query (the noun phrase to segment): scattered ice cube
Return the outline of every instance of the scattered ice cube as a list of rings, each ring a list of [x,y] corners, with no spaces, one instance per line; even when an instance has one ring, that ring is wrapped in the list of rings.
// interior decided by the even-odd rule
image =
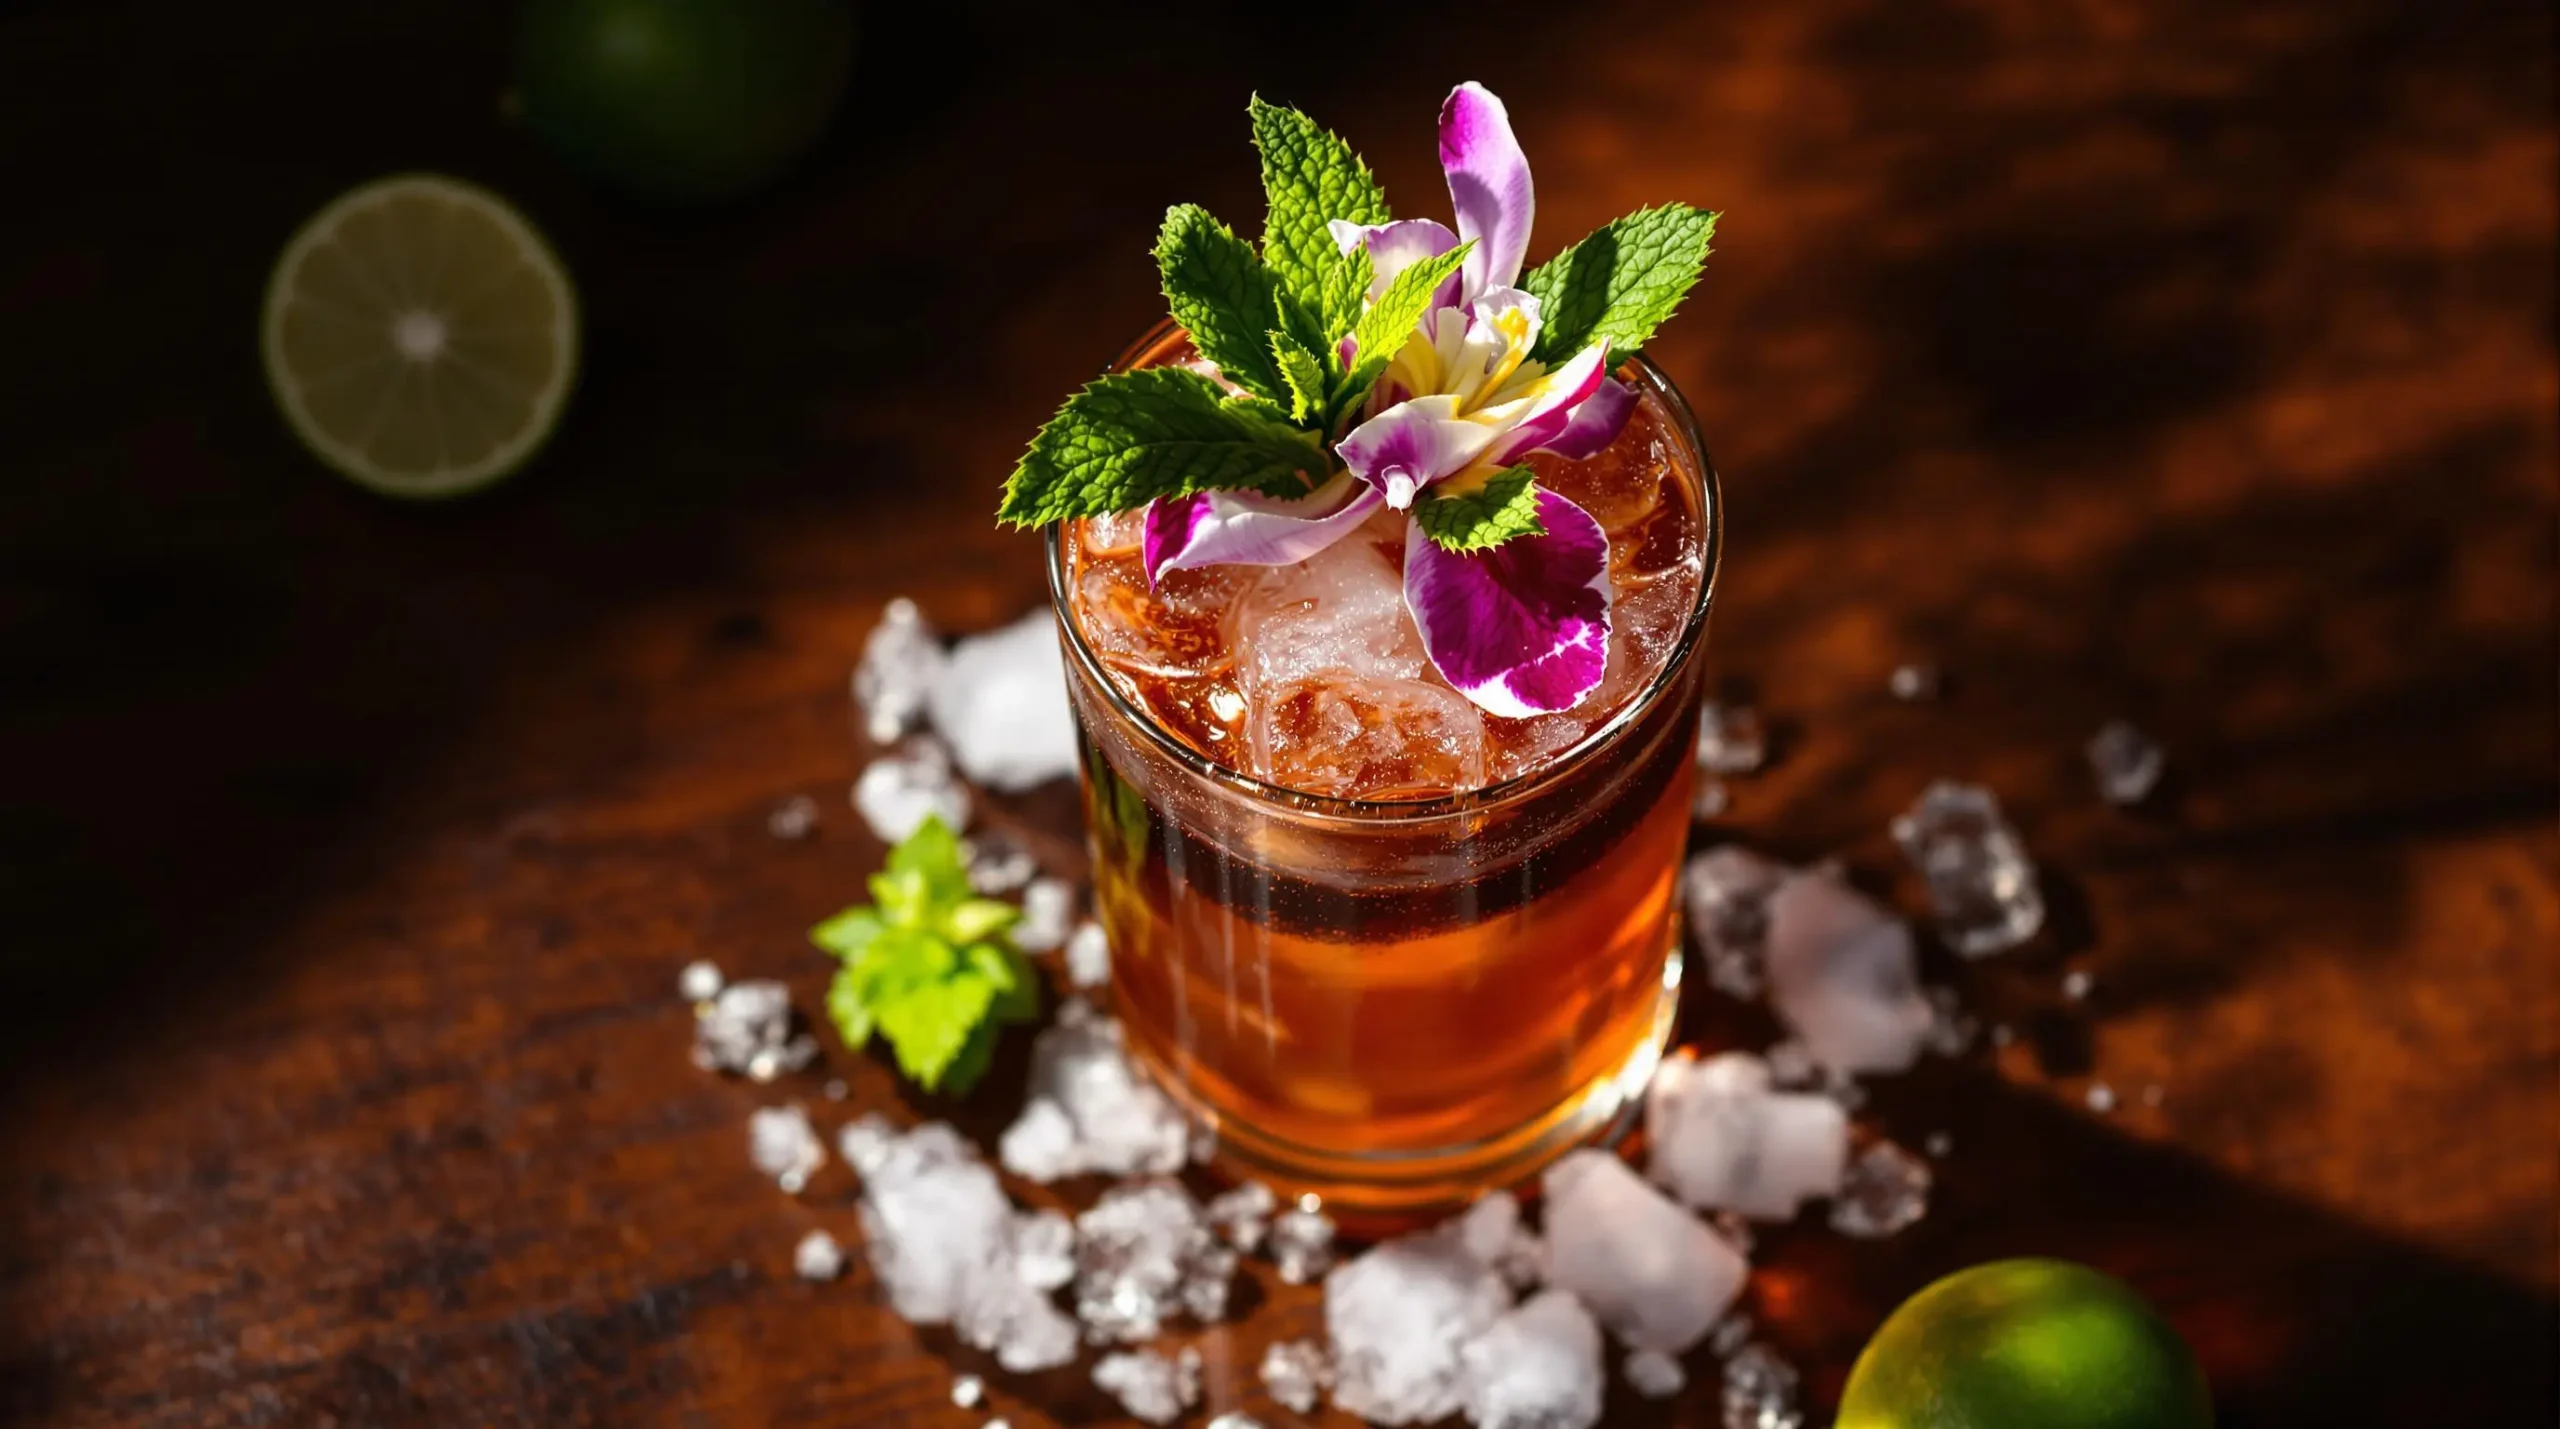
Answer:
[[[1269,1221],[1277,1206],[1276,1196],[1268,1185],[1258,1181],[1247,1181],[1211,1199],[1204,1208],[1204,1219],[1234,1248],[1249,1253],[1259,1249],[1269,1228]]]
[[[2094,982],[2092,975],[2084,970],[2074,969],[2065,974],[2061,983],[2061,989],[2066,998],[2075,1002],[2085,1001],[2093,990]]]
[[[1273,1220],[1265,1238],[1265,1249],[1284,1283],[1305,1285],[1325,1276],[1333,1265],[1336,1230],[1332,1220],[1320,1211],[1303,1205],[1288,1210]]]
[[[1709,1338],[1709,1350],[1719,1361],[1731,1358],[1749,1342],[1754,1325],[1750,1316],[1738,1311],[1729,1315],[1717,1325]]]
[[[1073,1222],[1062,1212],[1047,1209],[1015,1213],[1008,1227],[1007,1244],[1017,1276],[1033,1289],[1048,1290],[1064,1287],[1076,1274],[1076,1234]]]
[[[1259,1366],[1258,1377],[1275,1402],[1303,1416],[1313,1412],[1322,1391],[1333,1383],[1331,1363],[1322,1345],[1306,1340],[1273,1342],[1266,1350]]]
[[[927,697],[928,714],[961,768],[974,781],[1000,791],[1015,792],[1073,773],[1077,766],[1076,732],[1069,706],[1055,617],[1045,605],[1008,626],[958,642]]]
[[[746,980],[725,985],[709,1000],[697,1002],[692,1061],[705,1070],[745,1074],[755,1081],[769,1082],[785,1072],[801,1070],[816,1060],[820,1050],[814,1037],[799,1029],[786,985],[775,980]]]
[[[937,635],[913,601],[900,597],[889,602],[867,639],[852,678],[852,693],[864,713],[866,731],[875,743],[887,745],[914,731],[922,722],[930,689],[941,676],[948,658]]]
[[[826,1160],[826,1152],[804,1108],[796,1103],[756,1110],[749,1120],[751,1161],[758,1171],[772,1178],[786,1193],[797,1194]]]
[[[1057,1103],[1045,1097],[1032,1096],[1014,1122],[999,1136],[998,1160],[1005,1169],[1039,1184],[1049,1184],[1083,1173],[1085,1166],[1082,1147],[1073,1121]]]
[[[1683,1057],[1666,1059],[1658,1069],[1646,1101],[1645,1118],[1651,1177],[1692,1208],[1728,1210],[1768,1221],[1790,1220],[1804,1199],[1836,1192],[1847,1160],[1848,1124],[1844,1109],[1823,1096],[1771,1091],[1767,1066],[1745,1053],[1726,1053],[1697,1063]]]
[[[1819,1094],[1835,1102],[1846,1112],[1854,1114],[1864,1106],[1867,1100],[1867,1092],[1851,1074],[1833,1069],[1825,1069],[1823,1078],[1818,1087]]]
[[[1605,1325],[1633,1347],[1678,1354],[1697,1342],[1738,1296],[1749,1269],[1743,1257],[1711,1230],[1605,1151],[1585,1149],[1572,1152],[1549,1168],[1544,1177],[1549,1284],[1576,1293]]]
[[[1525,1226],[1517,1198],[1507,1191],[1497,1190],[1480,1197],[1454,1224],[1454,1232],[1469,1252],[1501,1273],[1507,1282],[1521,1289],[1535,1284],[1544,1277],[1544,1243]]]
[[[951,1402],[958,1408],[974,1408],[982,1401],[984,1393],[983,1383],[977,1376],[964,1374],[955,1378],[950,1393]]]
[[[1058,1367],[1075,1359],[1079,1340],[1076,1323],[1060,1310],[1043,1289],[1030,1284],[1000,1251],[996,1258],[962,1283],[962,1300],[952,1324],[962,1342],[995,1355],[1000,1366],[1012,1372],[1031,1372]]]
[[[938,1324],[951,1321],[986,1283],[999,1280],[1026,1289],[1003,1259],[1013,1211],[995,1176],[965,1139],[946,1124],[930,1123],[890,1140],[866,1169],[859,1209],[866,1255],[895,1312],[913,1324]]]
[[[1721,1238],[1747,1259],[1754,1253],[1756,1246],[1756,1233],[1749,1219],[1735,1211],[1715,1211],[1706,1216],[1707,1221]]]
[[[1686,1384],[1686,1375],[1680,1361],[1673,1357],[1649,1350],[1638,1350],[1627,1355],[1622,1367],[1625,1378],[1640,1397],[1651,1400],[1663,1400],[1677,1396]]]
[[[1918,984],[1913,938],[1907,925],[1845,883],[1811,872],[1786,877],[1768,900],[1767,972],[1771,1001],[1779,1016],[1826,1068],[1849,1072],[1899,1072],[1916,1061],[1930,1028],[1932,1011]]]
[[[1337,1407],[1376,1423],[1394,1425],[1428,1422],[1460,1409],[1467,1385],[1462,1356],[1466,1345],[1493,1325],[1511,1305],[1511,1293],[1498,1274],[1468,1253],[1453,1235],[1436,1231],[1393,1239],[1332,1270],[1325,1280],[1325,1309]]]
[[[1033,879],[1023,888],[1021,903],[1023,915],[1013,930],[1016,945],[1025,952],[1038,953],[1056,950],[1062,946],[1070,933],[1076,901],[1075,887],[1064,879],[1042,877]]]
[[[831,1281],[841,1274],[845,1264],[845,1255],[835,1238],[824,1229],[812,1229],[795,1246],[793,1261],[794,1273],[802,1279],[813,1281]]]
[[[1795,1371],[1764,1344],[1754,1343],[1725,1360],[1722,1402],[1724,1429],[1800,1429],[1805,1419],[1798,1406],[1798,1377]]]
[[[1537,1294],[1504,1314],[1462,1350],[1465,1414],[1476,1429],[1590,1429],[1599,1422],[1605,1383],[1599,1330],[1590,1312],[1569,1293],[1551,1289]]]
[[[724,985],[724,976],[717,964],[706,959],[689,962],[680,973],[678,982],[679,994],[686,1001],[692,1003],[705,1003],[718,996]]]
[[[1935,1160],[1944,1160],[1952,1151],[1952,1136],[1943,1131],[1929,1133],[1923,1141],[1923,1150],[1926,1155]]]
[[[1148,1424],[1170,1424],[1199,1399],[1201,1362],[1198,1350],[1186,1347],[1173,1359],[1150,1349],[1106,1355],[1093,1371],[1093,1383],[1115,1397],[1127,1412]]]
[[[1957,989],[1942,985],[1927,987],[1925,994],[1931,1010],[1931,1021],[1926,1040],[1928,1050],[1940,1056],[1960,1057],[1971,1049],[1980,1032],[1980,1022],[1963,1009]]]
[[[1063,956],[1068,980],[1072,986],[1082,989],[1096,988],[1108,984],[1111,973],[1111,950],[1107,934],[1099,922],[1088,919],[1078,925],[1065,943]]]
[[[1261,1421],[1242,1411],[1227,1411],[1209,1421],[1205,1429],[1266,1429]]]
[[[1118,1021],[1088,1014],[1071,1021],[1062,1014],[1059,1022],[1039,1034],[1033,1045],[1029,1096],[1024,1113],[1002,1138],[999,1155],[1008,1170],[1043,1183],[1089,1172],[1122,1175],[1177,1172],[1190,1157],[1189,1120],[1127,1057]]]
[[[2102,727],[2085,748],[2102,796],[2109,802],[2121,806],[2137,805],[2153,791],[2163,771],[2165,760],[2160,745],[2128,722],[2116,719]]]
[[[1718,818],[1726,812],[1730,804],[1729,792],[1721,780],[1711,776],[1701,775],[1698,781],[1692,804],[1692,819],[1703,821]]]
[[[1889,679],[1889,690],[1895,698],[1908,702],[1926,701],[1937,698],[1942,686],[1942,674],[1936,665],[1924,663],[1906,663],[1895,668]]]
[[[819,809],[816,801],[805,794],[795,794],[769,812],[767,820],[768,832],[777,839],[798,840],[808,838],[818,826]]]
[[[1831,1209],[1830,1224],[1840,1233],[1861,1238],[1885,1238],[1918,1221],[1925,1212],[1932,1178],[1927,1164],[1891,1142],[1880,1140],[1866,1147],[1852,1160]]]
[[[2117,1107],[2117,1096],[2112,1087],[2102,1081],[2090,1084],[2085,1095],[2086,1104],[2091,1111],[2103,1115],[2111,1112]]]
[[[1154,1338],[1165,1323],[1187,1313],[1206,1322],[1223,1317],[1226,1291],[1235,1267],[1235,1252],[1214,1240],[1195,1200],[1177,1182],[1164,1178],[1147,1178],[1113,1187],[1077,1219],[1076,1313],[1089,1341],[1137,1343]]]
[[[1764,1055],[1772,1086],[1782,1089],[1795,1089],[1817,1086],[1825,1080],[1824,1070],[1811,1051],[1801,1040],[1790,1038],[1772,1045]]]
[[[884,844],[897,844],[915,831],[930,816],[938,816],[954,830],[964,827],[971,811],[970,795],[958,778],[942,745],[926,737],[919,737],[879,756],[863,769],[852,788],[851,803],[872,833]]]
[[[1682,883],[1690,923],[1700,945],[1711,985],[1731,996],[1748,1000],[1761,996],[1768,925],[1767,901],[1787,872],[1780,865],[1735,845],[1720,845],[1691,858],[1683,870]]]
[[[1019,891],[1037,876],[1038,866],[1035,856],[1019,842],[1007,835],[991,832],[978,835],[964,842],[966,866],[972,890],[984,896],[995,897]]]
[[[881,1113],[867,1113],[841,1128],[838,1134],[838,1150],[844,1161],[860,1176],[869,1177],[888,1160],[902,1135],[893,1123]]]
[[[1709,701],[1702,704],[1695,759],[1702,770],[1712,774],[1738,774],[1758,771],[1766,761],[1767,750],[1766,737],[1759,715],[1749,707]]]
[[[1983,787],[1941,780],[1930,787],[1911,810],[1893,820],[1892,835],[1926,882],[1942,936],[1958,953],[1975,958],[2007,950],[2031,938],[2043,925],[2045,908],[2035,868],[2013,828],[2003,819],[1996,797]]]

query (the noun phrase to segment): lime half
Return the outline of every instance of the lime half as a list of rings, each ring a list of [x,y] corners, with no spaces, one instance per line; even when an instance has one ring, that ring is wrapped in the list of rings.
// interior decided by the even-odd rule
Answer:
[[[271,274],[261,323],[265,376],[286,419],[316,456],[354,481],[385,494],[410,498],[450,497],[488,485],[523,465],[553,430],[575,377],[577,358],[577,301],[565,271],[535,228],[509,204],[483,189],[444,177],[413,174],[366,183],[328,204],[295,234]]]

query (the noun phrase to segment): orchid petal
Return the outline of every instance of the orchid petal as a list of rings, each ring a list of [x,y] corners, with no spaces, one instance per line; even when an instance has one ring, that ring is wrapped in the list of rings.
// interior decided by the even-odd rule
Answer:
[[[1605,344],[1593,344],[1563,366],[1541,376],[1522,410],[1514,417],[1497,449],[1497,460],[1506,460],[1546,446],[1565,434],[1581,408],[1608,383]]]
[[[1545,440],[1542,449],[1572,460],[1589,459],[1615,441],[1639,401],[1634,388],[1613,378],[1606,379],[1576,408],[1560,432]]]
[[[1143,558],[1151,583],[1168,571],[1223,564],[1280,565],[1301,561],[1347,535],[1383,503],[1380,493],[1343,472],[1306,497],[1283,500],[1250,492],[1210,491],[1155,501],[1148,510]]]
[[[1528,164],[1511,128],[1504,104],[1479,84],[1470,81],[1451,92],[1440,117],[1440,155],[1452,195],[1458,236],[1476,241],[1463,266],[1468,294],[1512,285],[1521,270],[1534,215],[1534,195]]]
[[[1440,255],[1457,246],[1458,238],[1448,227],[1432,219],[1407,219],[1366,227],[1337,218],[1328,222],[1328,229],[1344,253],[1364,244],[1372,261],[1373,276],[1366,297],[1374,303],[1394,279],[1415,262]],[[1458,300],[1458,279],[1455,274],[1439,291],[1434,306],[1454,305]]]
[[[1404,401],[1359,425],[1338,444],[1337,451],[1352,474],[1382,494],[1389,507],[1407,509],[1419,490],[1463,469],[1487,448],[1496,434],[1496,428],[1457,416],[1458,399],[1447,394]]]
[[[1414,523],[1408,527],[1404,595],[1434,666],[1457,692],[1493,715],[1520,718],[1569,709],[1601,683],[1608,662],[1611,594],[1606,534],[1588,513],[1555,492],[1540,490],[1537,500],[1545,534],[1514,539],[1489,550],[1460,555],[1439,547]]]

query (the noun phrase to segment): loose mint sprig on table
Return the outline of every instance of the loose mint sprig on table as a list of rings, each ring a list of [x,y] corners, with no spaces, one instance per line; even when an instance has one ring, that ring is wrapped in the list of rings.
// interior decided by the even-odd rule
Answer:
[[[1472,82],[1452,92],[1440,115],[1440,149],[1457,225],[1393,217],[1382,188],[1347,143],[1297,111],[1253,99],[1248,108],[1268,205],[1258,246],[1194,204],[1170,210],[1154,251],[1170,311],[1217,376],[1179,367],[1107,375],[1087,385],[1041,430],[1008,481],[998,519],[1018,526],[1146,509],[1143,559],[1148,576],[1213,564],[1294,564],[1344,537],[1383,508],[1408,512],[1404,593],[1431,660],[1453,687],[1491,713],[1521,718],[1577,704],[1605,675],[1611,596],[1606,535],[1586,511],[1539,484],[1522,458],[1538,450],[1587,458],[1613,441],[1637,402],[1633,390],[1609,375],[1668,319],[1700,276],[1718,215],[1673,202],[1616,219],[1523,276],[1534,202],[1530,173],[1501,101]]]
[[[827,1009],[848,1047],[860,1049],[876,1031],[887,1040],[902,1071],[926,1090],[963,1094],[986,1072],[1001,1025],[1035,1020],[1039,1005],[1037,976],[1014,943],[1011,930],[1022,914],[1010,904],[973,895],[959,838],[938,816],[931,816],[890,852],[885,868],[868,882],[874,904],[848,908],[810,930],[810,939],[842,961],[828,994]]]

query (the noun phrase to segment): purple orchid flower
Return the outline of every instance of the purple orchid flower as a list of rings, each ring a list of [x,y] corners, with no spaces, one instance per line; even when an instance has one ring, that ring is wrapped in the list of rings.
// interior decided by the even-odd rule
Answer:
[[[1210,564],[1294,564],[1347,535],[1382,507],[1407,511],[1433,487],[1448,495],[1471,493],[1533,451],[1590,457],[1614,440],[1636,403],[1635,393],[1609,376],[1605,342],[1551,368],[1532,357],[1541,331],[1538,299],[1516,287],[1535,212],[1531,174],[1500,100],[1472,81],[1452,92],[1439,117],[1440,154],[1452,196],[1456,229],[1422,218],[1368,226],[1337,220],[1329,227],[1344,251],[1365,245],[1373,265],[1372,302],[1408,266],[1472,240],[1474,247],[1372,389],[1365,419],[1336,445],[1346,470],[1306,497],[1288,500],[1222,490],[1160,501],[1147,514],[1145,560],[1149,574]],[[1592,517],[1561,495],[1542,490],[1536,496],[1544,532],[1466,555],[1445,550],[1412,525],[1406,543],[1405,596],[1427,654],[1453,688],[1492,715],[1524,717],[1571,708],[1601,682],[1607,664],[1611,598],[1606,535]]]

